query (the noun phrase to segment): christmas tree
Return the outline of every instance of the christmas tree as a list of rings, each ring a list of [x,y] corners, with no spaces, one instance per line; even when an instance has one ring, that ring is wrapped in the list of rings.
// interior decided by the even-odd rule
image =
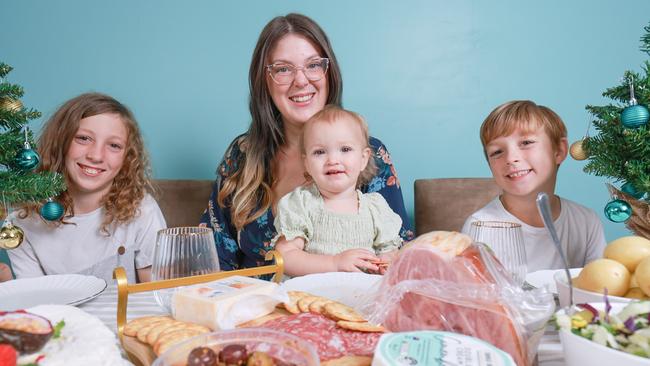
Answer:
[[[0,62],[0,219],[4,219],[9,208],[27,204],[38,204],[49,198],[54,198],[65,189],[63,177],[59,174],[38,169],[40,158],[36,152],[32,134],[27,127],[27,121],[40,117],[40,113],[33,109],[24,108],[20,99],[24,95],[22,87],[9,83],[6,78],[13,68]],[[4,238],[2,234],[10,223],[5,223],[0,234],[0,247]]]
[[[605,206],[605,215],[613,222],[626,222],[627,227],[638,235],[650,238],[650,215],[647,201],[650,190],[650,129],[648,125],[650,114],[646,106],[650,105],[650,61],[645,60],[641,73],[626,71],[619,85],[608,89],[602,94],[614,102],[604,106],[587,106],[586,108],[595,118],[592,124],[599,133],[595,136],[589,136],[571,145],[571,155],[578,160],[589,159],[583,170],[588,173],[609,178],[620,187],[609,185],[612,200]],[[641,50],[650,56],[650,24],[643,29],[647,32],[641,39]]]

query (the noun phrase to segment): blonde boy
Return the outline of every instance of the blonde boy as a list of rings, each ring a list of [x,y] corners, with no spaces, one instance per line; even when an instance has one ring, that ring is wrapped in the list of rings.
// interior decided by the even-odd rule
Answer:
[[[511,101],[499,106],[490,113],[481,126],[480,135],[486,157],[494,179],[503,192],[484,207],[478,210],[467,219],[462,231],[469,234],[472,221],[504,221],[522,224],[528,272],[544,269],[563,268],[562,260],[542,222],[536,206],[536,197],[539,192],[546,192],[550,197],[553,220],[570,267],[583,267],[586,263],[601,257],[606,243],[601,222],[595,212],[588,208],[554,194],[558,168],[566,157],[568,148],[566,127],[559,116],[549,108],[538,105],[531,101]]]

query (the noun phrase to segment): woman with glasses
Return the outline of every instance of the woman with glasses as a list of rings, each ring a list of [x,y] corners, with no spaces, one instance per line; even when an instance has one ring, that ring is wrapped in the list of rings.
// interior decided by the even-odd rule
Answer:
[[[307,182],[299,143],[304,123],[328,104],[341,105],[342,79],[336,58],[326,34],[312,19],[300,14],[289,14],[272,19],[261,32],[254,51],[249,72],[250,97],[249,104],[252,120],[247,132],[237,137],[230,145],[217,169],[217,176],[207,208],[201,219],[201,225],[213,228],[222,271],[265,265],[264,256],[272,247],[271,241],[276,234],[274,226],[274,211],[281,197]],[[405,210],[399,182],[386,147],[377,139],[370,137],[372,154],[378,168],[376,176],[361,188],[361,192],[378,192],[385,198],[392,210],[400,214],[403,224],[399,235],[405,240],[410,240],[413,236]]]

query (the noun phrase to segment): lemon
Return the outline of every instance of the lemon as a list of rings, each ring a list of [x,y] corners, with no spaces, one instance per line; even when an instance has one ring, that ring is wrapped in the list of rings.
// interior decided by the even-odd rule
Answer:
[[[611,259],[602,258],[594,261],[586,265],[575,280],[575,286],[584,290],[600,293],[604,293],[606,287],[609,295],[616,296],[622,296],[629,290],[630,277],[630,273],[624,265]],[[648,267],[650,275],[650,264]],[[648,284],[650,289],[650,280]]]
[[[626,236],[615,240],[608,244],[604,252],[604,258],[606,258],[614,260],[625,265],[629,272],[634,272],[639,262],[650,255],[650,240],[644,238],[639,236]]]

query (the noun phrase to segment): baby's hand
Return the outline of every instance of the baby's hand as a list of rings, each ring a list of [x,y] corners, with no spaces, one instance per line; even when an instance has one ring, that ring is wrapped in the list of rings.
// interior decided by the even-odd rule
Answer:
[[[376,265],[370,262],[380,260],[371,251],[364,249],[349,249],[334,256],[334,262],[338,271],[351,272],[359,272],[363,270],[370,272],[376,272],[380,269]]]
[[[378,274],[382,274],[381,275],[385,274],[390,264],[396,259],[398,251],[396,250],[392,250],[394,251],[387,252],[380,255],[379,256],[379,261],[381,261],[377,263],[378,267]]]

